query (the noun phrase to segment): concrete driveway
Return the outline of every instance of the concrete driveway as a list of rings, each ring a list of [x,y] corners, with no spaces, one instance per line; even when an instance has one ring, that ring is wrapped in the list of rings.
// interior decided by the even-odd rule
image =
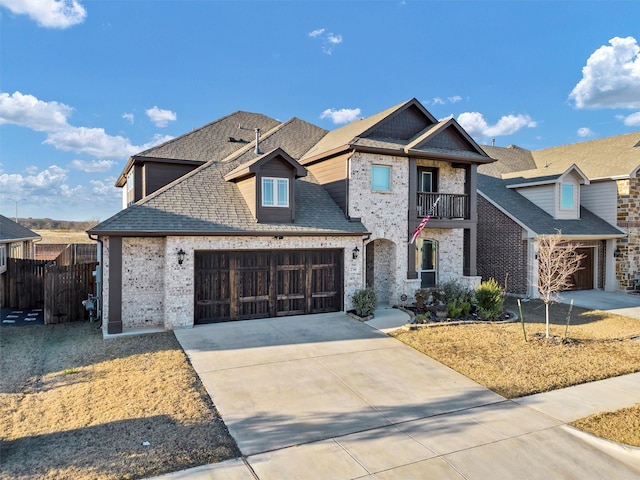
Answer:
[[[373,328],[341,313],[268,319],[201,326],[175,333],[243,454],[243,458],[167,475],[166,479],[253,479],[458,478],[477,479],[514,478],[610,478],[613,471],[618,479],[640,478],[640,456],[619,460],[573,435],[561,420],[502,397]]]
[[[573,300],[574,305],[590,309],[607,311],[628,317],[640,319],[640,295],[624,293],[625,292],[607,292],[595,289],[593,290],[583,290],[562,292],[560,296],[560,302],[568,304]]]

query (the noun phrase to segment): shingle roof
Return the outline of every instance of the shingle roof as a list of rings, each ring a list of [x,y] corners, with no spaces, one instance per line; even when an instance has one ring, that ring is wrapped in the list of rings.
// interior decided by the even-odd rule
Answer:
[[[159,145],[139,153],[135,156],[187,160],[197,160],[202,161],[221,160],[247,144],[255,140],[254,128],[260,128],[263,133],[277,126],[280,122],[264,115],[256,113],[238,111]],[[229,141],[230,137],[238,141]]]
[[[542,169],[546,164],[550,167],[567,167],[572,164],[577,164],[587,177],[591,179],[596,179],[618,177],[626,177],[634,174],[640,165],[640,131],[632,133],[550,148],[532,152],[537,168]]]
[[[575,163],[590,180],[633,176],[640,165],[640,131],[632,133],[555,147],[540,150],[530,151],[513,145],[506,148],[487,146],[481,146],[491,157],[498,159],[494,164],[479,166],[478,173],[499,177],[504,174],[523,171],[530,171],[528,177],[543,176],[564,171]]]
[[[512,218],[520,223],[537,235],[545,235],[554,234],[559,230],[566,236],[591,237],[597,238],[608,237],[622,237],[626,235],[623,231],[608,223],[585,208],[581,207],[580,219],[574,220],[565,220],[555,219],[546,212],[515,191],[505,187],[516,180],[504,180],[484,174],[478,174],[478,190],[479,194],[496,204]]]
[[[302,164],[307,159],[319,154],[333,150],[333,149],[347,145],[376,125],[381,121],[410,104],[415,102],[415,98],[389,108],[379,113],[363,119],[358,120],[337,129],[329,132],[308,151],[302,158]]]
[[[3,243],[14,241],[37,239],[41,238],[40,235],[0,214],[0,242]]]
[[[210,234],[267,234],[280,233],[328,235],[355,235],[365,233],[367,229],[359,222],[349,221],[335,202],[311,174],[295,181],[295,223],[257,223],[250,211],[236,184],[224,180],[223,176],[256,157],[253,146],[248,145],[220,162],[210,161],[134,205],[118,213],[90,230],[93,234],[144,234],[148,235],[181,234],[205,235]],[[266,152],[283,144],[292,150],[288,154],[297,159],[327,131],[295,118],[278,126],[265,134],[260,143],[260,150]]]
[[[512,145],[507,148],[482,145],[481,148],[491,157],[499,161],[478,166],[478,172],[489,176],[500,177],[502,174],[533,169],[537,168],[536,164],[533,158],[531,151]]]

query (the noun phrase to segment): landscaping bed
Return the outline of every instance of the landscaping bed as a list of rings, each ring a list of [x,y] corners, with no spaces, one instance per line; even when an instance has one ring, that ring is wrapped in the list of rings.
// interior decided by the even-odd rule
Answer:
[[[89,479],[129,479],[144,478],[208,463],[213,463],[240,456],[237,447],[172,332],[104,340],[93,323],[77,323],[13,328],[3,327],[1,334],[0,423],[1,451],[0,479],[58,478]]]

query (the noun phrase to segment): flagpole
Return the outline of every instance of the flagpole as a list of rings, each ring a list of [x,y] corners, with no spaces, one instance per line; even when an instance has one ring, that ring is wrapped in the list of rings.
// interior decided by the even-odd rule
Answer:
[[[414,231],[407,245],[413,244],[430,219],[434,215],[437,204],[440,200],[441,196],[438,196],[435,201],[431,207],[427,212],[425,216],[418,226]]]

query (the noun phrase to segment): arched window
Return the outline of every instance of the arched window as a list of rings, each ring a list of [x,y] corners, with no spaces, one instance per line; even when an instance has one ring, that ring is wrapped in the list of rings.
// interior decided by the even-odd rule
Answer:
[[[438,261],[438,245],[437,241],[429,239],[418,239],[416,242],[417,253],[416,251],[416,270],[421,281],[421,287],[424,288],[432,287],[436,285],[438,281],[438,273],[437,269]]]

